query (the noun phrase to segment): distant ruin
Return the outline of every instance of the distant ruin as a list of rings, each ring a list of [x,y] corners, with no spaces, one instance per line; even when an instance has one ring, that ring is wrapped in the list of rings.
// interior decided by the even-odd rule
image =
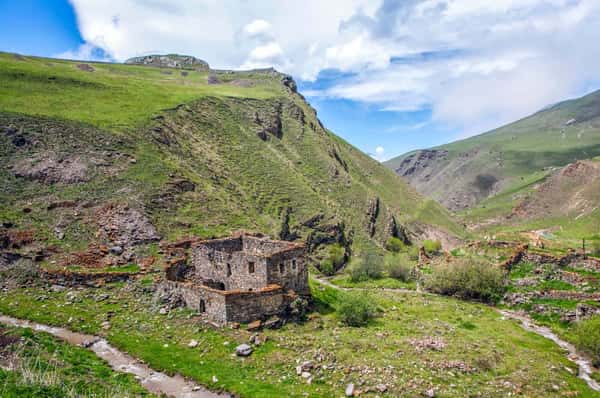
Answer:
[[[165,297],[170,297],[169,301],[177,300],[205,316],[209,320],[221,325],[230,322],[246,323],[276,315],[282,315],[296,298],[309,295],[308,275],[304,245],[283,241],[277,241],[245,234],[220,239],[201,241],[192,247],[191,260],[189,265],[182,262],[170,266],[166,271],[166,281],[159,286],[159,294]]]

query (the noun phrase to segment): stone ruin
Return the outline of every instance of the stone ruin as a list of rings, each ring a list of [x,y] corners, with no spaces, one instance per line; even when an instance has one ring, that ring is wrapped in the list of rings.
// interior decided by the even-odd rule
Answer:
[[[201,241],[192,246],[190,265],[179,261],[166,269],[166,280],[159,285],[157,294],[164,300],[186,306],[200,313],[208,320],[220,325],[230,322],[247,323],[285,314],[294,300],[300,297],[310,296],[305,245],[283,241],[277,241],[245,234],[226,238]]]

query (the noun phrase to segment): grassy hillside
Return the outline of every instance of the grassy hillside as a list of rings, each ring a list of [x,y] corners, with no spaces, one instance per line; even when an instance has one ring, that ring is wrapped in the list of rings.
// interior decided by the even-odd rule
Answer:
[[[466,210],[471,222],[486,222],[491,218],[510,215],[515,206],[558,168],[581,159],[590,159],[600,154],[600,90],[581,98],[560,103],[516,122],[484,134],[427,150],[411,152],[388,161],[386,165],[408,180],[419,192],[436,200],[455,211]],[[578,224],[593,224],[586,215]],[[568,218],[571,214],[567,211],[552,215]],[[558,203],[568,201],[567,197],[554,197]],[[529,220],[538,219],[540,214],[524,217]],[[590,228],[583,226],[583,233]]]
[[[518,185],[535,173],[549,167],[559,167],[580,159],[592,158],[600,154],[600,92],[595,92],[584,97],[558,104],[519,121],[481,135],[433,148],[434,153],[423,157],[421,151],[412,152],[390,160],[385,164],[405,177],[421,192],[439,201],[453,210],[458,210],[472,206],[489,196]],[[414,163],[420,157],[419,165]]]
[[[334,241],[345,246],[382,245],[389,236],[403,231],[441,231],[459,236],[463,232],[443,208],[430,200],[425,200],[396,175],[324,128],[313,110],[284,75],[270,70],[249,72],[211,72],[101,63],[86,63],[0,54],[0,148],[0,217],[11,240],[30,235],[42,247],[52,247],[60,264],[68,253],[89,250],[82,258],[89,259],[90,243],[124,246],[125,252],[116,262],[128,262],[158,253],[155,242],[163,238],[171,241],[188,236],[208,237],[227,234],[236,229],[248,229],[290,239],[307,238],[312,249]]]

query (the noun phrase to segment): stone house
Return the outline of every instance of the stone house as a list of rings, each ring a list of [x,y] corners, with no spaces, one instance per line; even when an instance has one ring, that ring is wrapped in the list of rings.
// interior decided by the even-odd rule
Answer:
[[[246,323],[284,313],[292,301],[298,297],[309,295],[308,274],[305,249],[304,245],[283,241],[270,240],[265,238],[246,234],[242,234],[228,238],[200,241],[191,248],[191,264],[179,263],[166,269],[166,281],[159,286],[159,295],[170,297],[170,301],[177,300],[189,307],[205,315],[207,319],[219,324],[230,322]]]

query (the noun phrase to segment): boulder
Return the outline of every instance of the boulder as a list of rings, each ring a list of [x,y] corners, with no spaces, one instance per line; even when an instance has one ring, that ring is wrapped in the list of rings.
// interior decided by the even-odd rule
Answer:
[[[253,350],[253,348],[249,345],[244,343],[236,347],[236,354],[237,356],[246,357],[252,354]]]

